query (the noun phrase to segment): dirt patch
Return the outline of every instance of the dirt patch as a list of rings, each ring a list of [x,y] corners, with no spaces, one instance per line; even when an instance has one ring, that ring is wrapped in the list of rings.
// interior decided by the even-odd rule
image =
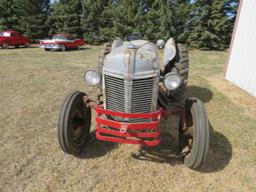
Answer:
[[[219,75],[214,75],[216,76],[205,77],[213,87],[217,89],[220,93],[222,93],[229,98],[229,100],[237,106],[243,108],[245,114],[254,119],[256,119],[256,98],[255,98],[242,90],[233,84],[226,80],[225,80],[223,76]]]

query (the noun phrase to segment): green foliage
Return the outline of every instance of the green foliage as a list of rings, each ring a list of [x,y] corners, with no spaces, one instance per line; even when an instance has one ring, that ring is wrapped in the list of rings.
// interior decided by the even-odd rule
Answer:
[[[68,33],[76,35],[80,37],[82,36],[82,32],[80,24],[81,20],[82,9],[81,2],[80,0],[60,0],[59,2],[55,2],[52,6],[52,10],[50,15],[48,18],[47,24],[50,26],[49,35],[51,35],[55,33]]]
[[[27,36],[31,38],[39,38],[43,37],[48,30],[48,28],[45,24],[50,6],[50,0],[1,0],[0,3],[0,30],[12,29],[15,30],[19,31],[23,33]]]
[[[17,0],[0,0],[0,31],[6,30],[8,29],[12,29],[17,30],[19,25],[18,23],[17,8]]]
[[[155,41],[160,38],[162,38],[166,40],[170,37],[176,37],[181,39],[181,42],[185,42],[184,27],[183,27],[187,20],[189,11],[190,5],[189,1],[175,2],[175,3],[169,0],[118,0],[114,1],[109,1],[107,6],[105,6],[101,16],[98,38],[99,36],[103,41],[112,39],[116,36],[123,38],[127,35],[133,33],[140,33],[144,39]],[[180,31],[180,35],[176,35],[175,31]],[[180,16],[181,18],[177,20],[176,16]]]
[[[17,30],[32,38],[40,38],[57,33],[70,33],[79,37],[84,37],[87,42],[93,44],[99,44],[103,42],[110,41],[116,36],[123,38],[129,34],[136,33],[140,33],[143,39],[155,41],[160,38],[166,40],[171,37],[175,38],[177,42],[187,44],[194,47],[202,49],[225,49],[229,45],[238,3],[238,0],[139,0],[58,0],[53,3],[49,0],[0,0],[0,30],[12,29]]]
[[[231,10],[229,9],[233,6],[234,1],[226,0],[197,0],[193,5],[194,12],[193,17],[198,19],[194,21],[191,28],[191,32],[189,38],[189,42],[191,46],[202,49],[210,49],[221,50],[225,49],[229,45],[229,41],[231,36],[231,32],[233,24],[232,20],[227,13]]]
[[[17,12],[19,16],[19,30],[23,32],[24,34],[25,35],[31,38],[42,38],[46,34],[49,29],[47,25],[45,24],[46,22],[50,6],[49,4],[50,0],[20,0],[19,3],[19,7],[17,10]]]
[[[104,41],[108,40],[107,37],[104,37],[105,30],[103,34],[101,28],[103,28],[108,25],[107,24],[108,18],[105,17],[106,11],[104,11],[106,7],[108,7],[110,1],[106,0],[105,1],[97,0],[91,1],[93,0],[82,0],[82,10],[81,27],[84,33],[84,36],[87,42],[93,44],[98,44]],[[106,34],[108,33],[106,28]]]

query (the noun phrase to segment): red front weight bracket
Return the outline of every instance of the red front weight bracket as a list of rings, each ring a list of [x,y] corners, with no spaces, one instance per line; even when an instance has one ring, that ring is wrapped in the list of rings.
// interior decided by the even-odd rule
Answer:
[[[95,110],[97,114],[96,121],[96,135],[97,139],[106,141],[123,143],[134,144],[139,144],[147,146],[157,146],[160,142],[159,136],[159,132],[160,120],[163,113],[163,109],[161,107],[158,111],[151,113],[127,113],[117,112],[109,110],[106,110],[99,106],[95,106]],[[106,117],[106,116],[126,118],[133,119],[145,119],[145,122],[134,123],[120,122],[112,120]]]

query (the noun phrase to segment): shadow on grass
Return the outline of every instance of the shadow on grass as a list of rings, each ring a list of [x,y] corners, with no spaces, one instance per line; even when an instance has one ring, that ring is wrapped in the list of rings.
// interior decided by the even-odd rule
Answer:
[[[159,163],[167,163],[171,165],[182,164],[182,161],[178,154],[179,154],[179,149],[177,139],[172,136],[171,134],[167,133],[161,135],[161,141],[160,145],[153,147],[141,146],[141,147],[138,153],[134,154],[132,154],[132,157],[138,160],[147,161],[151,161]]]
[[[210,122],[209,121],[210,129],[210,141],[209,152],[205,162],[197,171],[209,173],[211,172],[215,172],[219,171],[223,169],[229,164],[230,160],[232,157],[232,147],[229,141],[228,140],[222,133],[215,131],[214,130]]]
[[[213,97],[213,95],[212,91],[204,87],[196,86],[192,85],[188,85],[190,86],[187,86],[186,90],[186,94],[185,94],[187,98],[190,97],[195,97],[199,99],[204,103],[206,103],[210,101]]]
[[[88,50],[92,48],[88,47],[80,47],[79,51],[80,50]]]
[[[67,49],[66,51],[56,50],[50,50],[46,51],[45,49],[45,51],[50,53],[54,53],[58,52],[63,53],[69,52],[82,51],[92,49],[88,47],[82,47],[78,49]],[[43,48],[42,50],[44,50]]]
[[[78,49],[69,49],[66,51],[80,51],[92,49],[88,47],[81,47]]]
[[[178,137],[170,134],[165,134],[161,136],[161,145],[154,147],[150,147],[142,146],[137,154],[132,154],[133,158],[140,160],[147,161],[151,161],[159,163],[167,163],[173,166],[179,164],[183,164],[183,161],[179,154]],[[206,160],[201,167],[196,170],[202,172],[210,173],[211,172],[215,172],[219,171],[223,169],[228,165],[230,160],[232,156],[232,148],[230,143],[226,137],[222,134],[218,132],[214,131],[210,123],[209,122],[210,128],[210,145],[208,155]]]
[[[171,166],[183,164],[183,161],[179,154],[180,153],[179,149],[178,132],[177,124],[175,125],[178,121],[173,122],[169,117],[166,123],[163,119],[163,126],[167,127],[169,131],[164,131],[164,133],[161,133],[161,142],[159,146],[153,147],[141,146],[137,153],[132,154],[132,157],[138,160],[155,162],[160,163],[166,163],[171,165]],[[230,160],[232,156],[232,147],[229,141],[223,134],[218,132],[214,130],[210,122],[209,121],[210,135],[210,143],[208,155],[204,164],[196,171],[210,173],[219,171],[223,169],[228,165]],[[96,158],[102,156],[115,149],[118,145],[117,143],[107,142],[103,142],[96,139],[94,130],[91,134],[91,136],[87,146],[83,152],[81,158]],[[204,103],[208,102],[212,99],[213,95],[209,89],[197,86],[188,86],[187,96],[192,97],[196,97],[203,101]],[[168,128],[171,127],[171,130]]]
[[[17,47],[13,46],[9,46],[9,47],[5,49],[1,48],[0,49],[1,50],[11,50],[24,49],[37,48],[39,47],[33,46],[28,47],[24,46],[21,46]]]
[[[109,142],[99,141],[96,137],[96,132],[94,131],[90,133],[89,140],[86,146],[82,152],[81,153],[79,157],[79,158],[83,159],[87,159],[100,157],[103,156],[112,150],[118,147],[118,143]]]

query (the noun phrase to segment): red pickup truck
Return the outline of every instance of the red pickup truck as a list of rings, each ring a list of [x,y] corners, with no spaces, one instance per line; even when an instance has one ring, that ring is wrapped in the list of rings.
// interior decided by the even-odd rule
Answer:
[[[19,32],[10,30],[11,31],[6,31],[0,32],[0,47],[5,48],[5,49],[9,47],[10,46],[16,46],[14,47],[24,46],[29,47],[31,42],[31,40],[25,37],[20,33]]]
[[[85,44],[85,41],[82,39],[77,39],[73,36],[70,34],[57,34],[52,36],[52,39],[48,40],[40,40],[41,48],[43,48],[47,51],[52,50],[58,50],[65,51],[68,49],[76,49]]]

